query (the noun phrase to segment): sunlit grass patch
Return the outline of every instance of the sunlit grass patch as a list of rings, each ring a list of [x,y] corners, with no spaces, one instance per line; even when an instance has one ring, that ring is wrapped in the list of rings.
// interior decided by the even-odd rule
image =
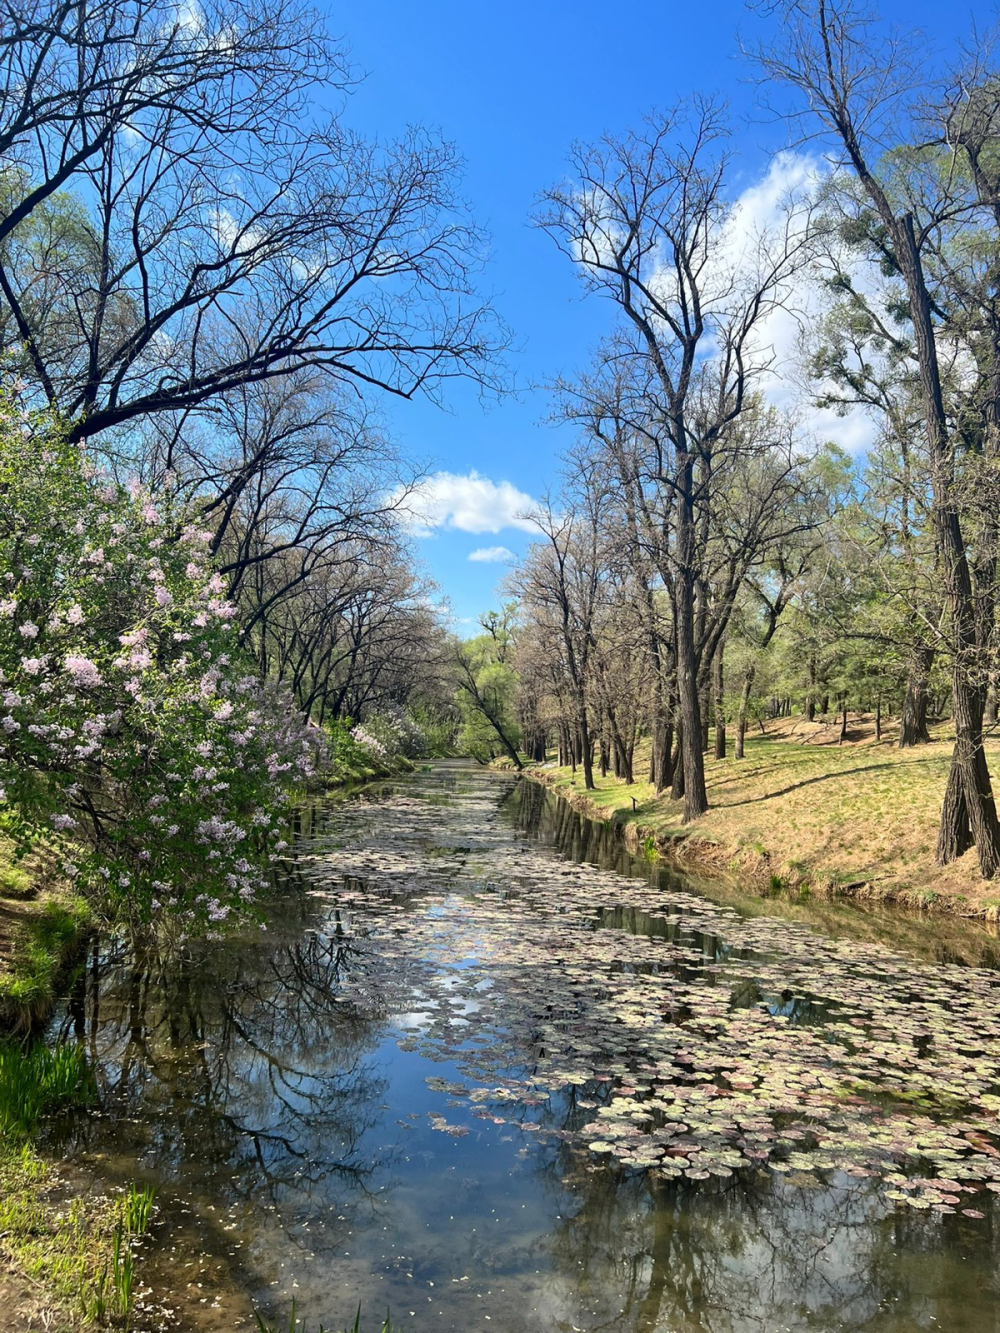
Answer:
[[[32,1134],[43,1116],[72,1106],[86,1104],[92,1094],[93,1080],[81,1049],[75,1045],[61,1044],[51,1048],[39,1042],[26,1046],[16,1042],[0,1044],[0,1133],[6,1140],[23,1139]]]
[[[8,956],[0,972],[0,1016],[5,1016],[8,1023],[15,1023],[22,1018],[27,1022],[52,1001],[56,980],[74,944],[87,930],[91,919],[88,905],[77,896],[64,899],[51,899],[25,914],[16,922]]]
[[[101,1326],[111,1321],[127,1328],[136,1288],[135,1241],[148,1230],[153,1214],[152,1188],[131,1185],[125,1194],[76,1197],[49,1162],[41,1157],[32,1141],[45,1117],[89,1104],[95,1087],[82,1048],[65,1043],[50,1048],[39,1042],[24,1044],[9,1041],[0,1046],[0,1249],[9,1269],[44,1293],[48,1329],[75,1328],[84,1320]]]

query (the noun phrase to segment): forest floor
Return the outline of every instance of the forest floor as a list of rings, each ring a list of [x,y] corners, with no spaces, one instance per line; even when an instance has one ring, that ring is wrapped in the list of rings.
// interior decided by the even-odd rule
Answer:
[[[595,776],[597,791],[585,793],[582,774],[548,764],[531,770],[531,775],[568,798],[584,812],[619,824],[627,841],[706,868],[738,871],[741,880],[766,890],[784,888],[900,903],[1000,921],[1000,881],[982,881],[973,850],[948,867],[934,864],[937,829],[952,747],[946,725],[932,727],[932,743],[901,751],[896,746],[896,724],[887,721],[877,742],[871,715],[850,715],[847,741],[839,745],[840,721],[809,723],[800,718],[777,719],[747,739],[745,760],[732,759],[717,760],[706,754],[706,780],[711,810],[692,827],[681,824],[681,806],[640,780],[630,786],[612,777]],[[987,740],[987,755],[996,790],[1000,790],[1000,740]],[[648,743],[637,748],[636,776],[648,773]]]

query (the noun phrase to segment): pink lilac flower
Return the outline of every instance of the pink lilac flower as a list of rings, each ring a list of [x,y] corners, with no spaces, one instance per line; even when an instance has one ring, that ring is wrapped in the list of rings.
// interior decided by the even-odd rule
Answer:
[[[75,685],[84,688],[94,688],[102,682],[99,670],[96,664],[86,657],[75,654],[69,654],[65,660],[65,667],[73,676]]]

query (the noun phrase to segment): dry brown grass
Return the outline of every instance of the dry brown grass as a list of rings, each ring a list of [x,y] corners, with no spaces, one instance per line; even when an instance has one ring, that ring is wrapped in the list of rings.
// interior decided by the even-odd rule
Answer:
[[[612,778],[597,779],[598,790],[588,798],[592,806],[625,826],[628,834],[640,842],[651,836],[662,849],[681,837],[680,855],[727,866],[766,883],[805,884],[816,891],[864,894],[995,918],[1000,914],[1000,882],[983,882],[973,852],[944,869],[933,862],[938,820],[952,746],[943,727],[927,745],[901,752],[894,744],[894,728],[887,727],[882,742],[874,742],[873,718],[858,715],[849,719],[849,744],[836,745],[840,723],[821,724],[789,719],[770,724],[766,735],[749,737],[744,761],[705,759],[710,812],[694,826],[682,826],[680,805],[660,796],[644,781],[628,787]],[[584,800],[582,775],[552,768],[542,772],[548,785]],[[986,749],[995,784],[1000,790],[1000,741],[989,740]],[[642,773],[649,761],[643,749],[635,767]]]

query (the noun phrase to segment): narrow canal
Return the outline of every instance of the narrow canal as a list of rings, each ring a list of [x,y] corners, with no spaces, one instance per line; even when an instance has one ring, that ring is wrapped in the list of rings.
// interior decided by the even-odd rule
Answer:
[[[173,1325],[201,1333],[255,1328],[253,1309],[287,1322],[293,1298],[309,1329],[383,1317],[417,1333],[648,1333],[825,1331],[986,1333],[1000,1328],[996,1194],[1000,1193],[1000,994],[994,942],[983,932],[807,904],[765,903],[679,877],[636,856],[539,787],[460,764],[438,764],[375,796],[321,805],[304,813],[287,881],[264,930],[146,957],[103,945],[53,1021],[52,1035],[82,1040],[98,1077],[96,1109],[52,1126],[50,1144],[86,1189],[137,1179],[155,1184],[160,1217],[143,1259],[138,1328]]]

